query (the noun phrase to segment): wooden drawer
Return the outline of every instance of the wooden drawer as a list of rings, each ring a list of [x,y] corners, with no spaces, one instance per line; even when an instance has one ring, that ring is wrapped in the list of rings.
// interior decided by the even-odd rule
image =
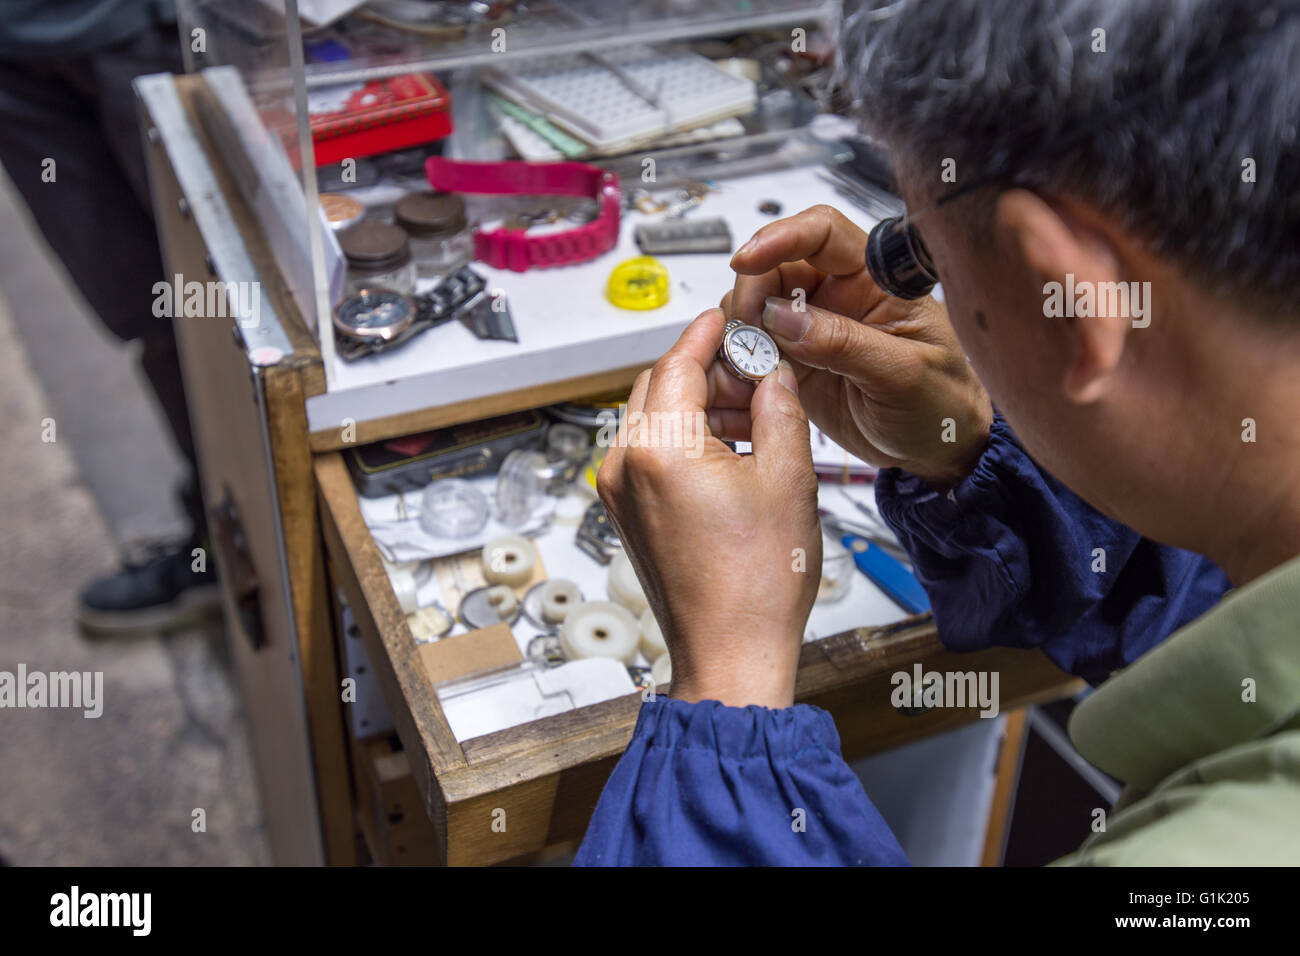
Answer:
[[[581,838],[602,787],[631,736],[642,697],[637,693],[461,742],[453,736],[359,507],[357,496],[340,453],[330,452],[315,457],[315,471],[330,567],[353,612],[401,743],[413,784],[432,825],[438,861],[452,865],[489,864],[526,857]],[[938,709],[910,715],[890,705],[891,675],[920,661],[927,670],[997,670],[1003,711],[1070,693],[1079,685],[1039,653],[999,648],[968,655],[952,655],[941,647],[929,615],[902,619],[886,627],[860,629],[804,644],[797,684],[797,699],[826,708],[837,720],[846,758],[851,759],[975,719],[974,709]]]

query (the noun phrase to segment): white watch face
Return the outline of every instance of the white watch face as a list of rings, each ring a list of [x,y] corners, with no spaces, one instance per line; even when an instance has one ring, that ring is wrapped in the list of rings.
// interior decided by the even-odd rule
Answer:
[[[766,332],[756,327],[745,325],[739,327],[728,333],[724,341],[724,349],[733,366],[745,377],[755,380],[761,380],[777,368],[780,358],[776,344]]]

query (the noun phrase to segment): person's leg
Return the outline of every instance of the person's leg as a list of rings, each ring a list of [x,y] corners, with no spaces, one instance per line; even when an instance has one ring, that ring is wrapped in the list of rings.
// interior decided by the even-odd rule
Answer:
[[[133,225],[149,238],[154,253],[153,282],[164,276],[159,253],[136,101],[130,82],[137,76],[160,72],[180,73],[183,66],[175,24],[160,24],[125,41],[89,56],[77,77],[67,76],[70,83],[79,84],[95,104],[97,121],[104,141],[147,220],[147,226]],[[207,525],[198,485],[194,444],[184,394],[178,354],[170,320],[154,318],[151,308],[143,310],[145,325],[138,335],[142,343],[141,366],[165,414],[178,448],[190,463],[190,475],[180,491],[180,500],[196,532],[201,534]],[[152,304],[152,281],[148,302]]]
[[[147,178],[130,80],[140,73],[174,70],[180,65],[177,40],[159,29],[87,57],[47,64],[0,61],[0,159],[31,210],[36,223],[88,302],[115,336],[142,341],[141,363],[180,448],[194,467],[194,451],[170,320],[152,315],[153,286],[164,274],[148,197]],[[196,607],[211,606],[215,597],[212,573],[193,573],[189,555],[204,530],[203,505],[192,477],[181,496],[195,528],[192,539],[184,548],[156,549],[141,560],[128,560],[126,570],[91,583],[83,594],[82,623],[96,631],[166,626]]]

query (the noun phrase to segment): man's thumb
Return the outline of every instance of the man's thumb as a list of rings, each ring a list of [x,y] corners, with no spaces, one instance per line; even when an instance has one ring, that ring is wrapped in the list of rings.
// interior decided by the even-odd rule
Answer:
[[[783,358],[777,370],[770,374],[757,386],[751,401],[751,435],[752,451],[762,470],[772,472],[790,469],[811,469],[811,449],[808,419],[798,397],[798,382],[792,367]]]

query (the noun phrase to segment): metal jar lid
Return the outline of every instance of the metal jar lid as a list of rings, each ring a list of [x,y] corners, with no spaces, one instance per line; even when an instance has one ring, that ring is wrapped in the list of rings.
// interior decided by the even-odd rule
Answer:
[[[412,259],[407,235],[400,227],[378,220],[367,219],[338,233],[338,240],[350,268],[367,273],[383,272],[402,266]]]
[[[397,224],[413,237],[428,238],[452,236],[464,230],[467,225],[466,210],[463,198],[455,193],[424,191],[407,193],[398,200],[394,207],[394,218]]]

